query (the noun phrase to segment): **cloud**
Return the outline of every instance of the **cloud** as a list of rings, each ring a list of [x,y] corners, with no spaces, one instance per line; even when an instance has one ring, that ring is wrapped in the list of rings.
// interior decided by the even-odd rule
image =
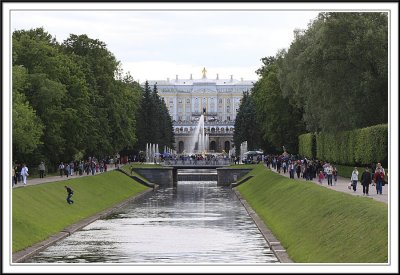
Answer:
[[[293,29],[298,28],[305,28],[308,22],[316,16],[318,12],[256,11],[134,11],[130,10],[108,11],[85,11],[65,10],[55,11],[31,10],[29,11],[13,11],[11,15],[12,29],[29,29],[43,26],[47,32],[56,37],[58,42],[62,42],[71,34],[86,34],[91,38],[101,40],[122,64],[125,69],[131,71],[132,75],[144,79],[174,77],[175,74],[189,74],[203,66],[214,68],[221,73],[239,75],[253,79],[257,77],[254,72],[261,65],[260,58],[267,56],[274,55],[282,48],[288,48],[293,38]],[[167,76],[170,72],[174,76]]]

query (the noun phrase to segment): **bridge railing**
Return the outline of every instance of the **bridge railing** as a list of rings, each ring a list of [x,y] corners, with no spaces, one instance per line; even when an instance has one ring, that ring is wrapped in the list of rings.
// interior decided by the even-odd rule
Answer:
[[[183,166],[210,166],[223,165],[227,166],[231,164],[231,163],[230,159],[219,159],[203,160],[183,159],[178,159],[176,160],[163,160],[165,161],[161,163],[161,165],[166,166],[172,166],[176,165]]]

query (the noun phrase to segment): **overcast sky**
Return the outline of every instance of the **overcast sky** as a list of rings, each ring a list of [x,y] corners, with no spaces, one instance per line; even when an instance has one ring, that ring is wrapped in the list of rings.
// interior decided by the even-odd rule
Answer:
[[[202,68],[206,66],[208,78],[214,78],[218,72],[221,78],[230,78],[231,73],[235,79],[257,80],[256,71],[261,65],[261,57],[275,55],[280,49],[288,48],[293,39],[293,30],[298,29],[306,29],[309,22],[318,16],[318,11],[305,10],[287,11],[256,10],[252,11],[131,11],[127,10],[111,11],[88,10],[84,11],[64,10],[39,11],[31,10],[26,11],[16,10],[11,12],[11,31],[42,27],[60,42],[64,41],[70,34],[86,34],[91,38],[100,40],[106,43],[107,47],[122,64],[122,68],[125,72],[129,71],[135,80],[142,82],[146,80],[173,78],[177,75],[181,78],[189,78],[191,72],[194,78],[200,78]]]

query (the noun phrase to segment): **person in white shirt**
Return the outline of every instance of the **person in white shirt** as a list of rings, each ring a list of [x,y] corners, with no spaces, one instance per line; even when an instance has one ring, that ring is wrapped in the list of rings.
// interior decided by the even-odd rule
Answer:
[[[358,180],[358,176],[359,172],[358,173],[357,167],[355,167],[352,173],[351,179],[352,183],[353,191],[356,192],[356,189]]]
[[[332,167],[329,163],[326,168],[326,173],[328,181],[328,187],[329,185],[332,186],[332,175],[333,175],[332,171]]]
[[[24,163],[23,166],[21,170],[21,174],[23,178],[23,184],[26,185],[27,177],[28,175],[29,177],[28,170],[28,169]]]

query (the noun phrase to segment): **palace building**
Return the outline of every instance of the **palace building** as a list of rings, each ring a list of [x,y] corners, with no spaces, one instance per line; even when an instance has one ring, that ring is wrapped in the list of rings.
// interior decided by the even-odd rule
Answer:
[[[227,154],[233,146],[233,136],[235,120],[241,99],[244,91],[250,91],[255,81],[235,80],[231,74],[230,79],[220,79],[218,73],[215,79],[209,79],[206,74],[207,72],[204,67],[201,79],[193,79],[192,74],[189,79],[180,79],[177,74],[175,79],[159,80],[154,80],[148,81],[150,88],[157,84],[158,93],[164,100],[172,118],[175,136],[175,148],[178,153],[189,152],[189,140],[195,129],[201,115],[204,114],[204,121],[205,133],[208,134],[209,139],[207,147],[209,152],[220,152],[225,151]]]

